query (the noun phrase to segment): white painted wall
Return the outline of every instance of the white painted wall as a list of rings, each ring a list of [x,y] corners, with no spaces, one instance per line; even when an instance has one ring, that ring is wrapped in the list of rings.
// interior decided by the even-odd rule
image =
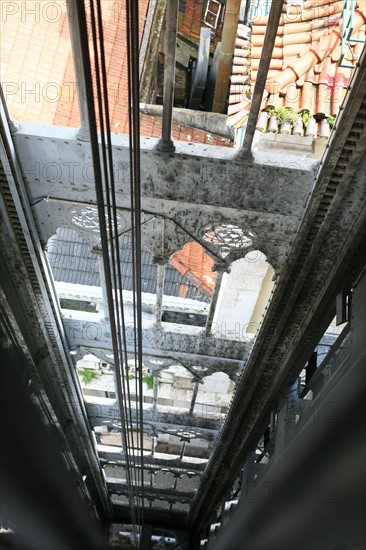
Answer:
[[[253,251],[244,258],[236,261],[232,264],[230,273],[224,274],[219,294],[217,307],[214,318],[212,331],[216,336],[236,340],[245,340],[250,338],[256,327],[250,326],[257,304],[260,305],[259,309],[264,309],[273,284],[263,286],[263,282],[269,278],[266,276],[269,270],[273,271],[266,261],[266,257],[260,251]]]
[[[200,415],[207,417],[222,417],[221,408],[228,406],[232,398],[234,388],[234,384],[230,379],[227,374],[219,372],[203,378],[203,383],[199,385],[194,413]],[[176,365],[162,371],[159,378],[158,399],[168,399],[174,402],[171,407],[165,406],[164,409],[178,408],[182,413],[182,409],[189,409],[193,393],[194,385],[192,374],[185,369],[181,365]],[[92,370],[97,370],[98,376],[86,385],[81,378],[81,385],[84,390],[94,390],[104,392],[115,392],[114,375],[112,371],[108,372],[100,370],[100,361],[92,355],[86,355],[83,359],[78,362],[78,368],[86,368]],[[153,397],[153,390],[148,388],[144,383],[144,396]],[[133,394],[134,392],[134,381],[130,381],[130,387]],[[158,404],[160,410],[162,405]]]

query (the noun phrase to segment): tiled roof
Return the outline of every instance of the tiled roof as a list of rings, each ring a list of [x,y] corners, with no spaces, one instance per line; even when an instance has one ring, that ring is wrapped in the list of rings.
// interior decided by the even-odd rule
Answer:
[[[172,136],[174,140],[220,146],[228,146],[229,144],[227,139],[206,133],[202,131],[190,128],[177,124],[173,124],[172,129]],[[141,122],[141,133],[143,136],[161,138],[161,128],[162,120],[161,118],[145,114],[141,114],[140,120]]]
[[[307,111],[315,117],[305,129],[306,135],[317,135],[316,123],[323,126],[320,130],[326,133],[327,117],[333,117],[337,115],[351,77],[352,69],[342,67],[338,65],[341,54],[342,16],[343,2],[331,0],[306,0],[302,9],[298,6],[290,5],[287,13],[282,15],[274,48],[262,103],[262,110],[269,110],[269,115],[261,113],[258,119],[257,130],[278,132],[278,121],[276,115],[270,116],[275,110],[284,117],[290,108],[292,112],[291,124],[285,124],[283,133],[291,133],[291,126],[294,133],[302,134],[304,130],[302,120],[295,114]],[[268,18],[268,16],[254,20],[251,28],[240,23],[238,27],[232,73],[228,112],[228,124],[236,128],[245,126],[250,107],[252,90],[256,79]],[[353,37],[364,40],[366,17],[365,0],[360,0],[355,13]],[[364,45],[359,42],[353,48],[354,55],[358,56]]]
[[[116,3],[102,2],[104,44],[107,73],[107,79],[111,128],[112,132],[128,133],[128,116],[127,65],[126,34],[126,20],[123,3],[118,10]],[[58,103],[54,124],[78,126],[78,104],[76,93],[71,102],[65,94]],[[139,28],[141,39],[145,16],[148,5],[148,0],[140,0],[139,4],[140,14]],[[72,54],[70,49],[67,67],[64,77],[64,82],[68,81],[69,74],[73,72]]]
[[[172,266],[176,268],[183,275],[189,279],[196,286],[208,296],[212,294],[216,273],[212,271],[213,263],[214,263],[211,257],[206,254],[202,246],[196,242],[188,242],[183,248],[172,255],[170,261]]]
[[[24,13],[24,2],[14,1],[14,13],[2,18],[1,39],[1,77],[10,113],[13,118],[20,121],[72,127],[79,127],[79,117],[76,82],[73,66],[72,55],[65,1],[48,3],[47,11],[42,12],[42,3],[36,3],[39,8],[39,14]],[[102,3],[109,98],[112,132],[128,133],[127,90],[127,59],[125,33],[126,27],[123,2],[117,10],[117,3],[110,0],[106,0]],[[173,139],[218,145],[224,145],[223,140],[199,131],[177,125],[173,127]],[[147,137],[161,137],[161,120],[157,118],[141,115],[141,135]],[[140,0],[140,34],[142,34],[146,12],[149,4],[149,0]]]
[[[48,243],[47,253],[55,281],[92,286],[100,286],[100,277],[97,257],[92,251],[92,247],[75,231],[70,228],[61,227]],[[180,296],[206,302],[208,301],[206,289],[200,287],[200,283],[168,264],[165,271],[164,294],[170,296]],[[132,247],[130,235],[126,234],[120,238],[120,251],[123,268],[122,269],[123,288],[131,291],[133,287],[132,278]],[[157,277],[157,265],[153,263],[153,257],[150,251],[143,249],[142,254],[142,292],[156,293]],[[207,263],[207,259],[203,258],[202,269],[197,264],[197,260],[202,260],[198,250],[188,256],[192,259],[194,272],[201,272]]]
[[[13,15],[9,15],[5,21],[2,17],[1,60],[1,72],[4,89],[10,113],[15,120],[72,127],[79,127],[79,115],[68,23],[65,2],[50,3],[46,13],[38,17],[23,13],[24,3],[18,1]],[[125,21],[123,9],[115,10],[117,3],[107,0],[101,3],[103,11],[106,60],[108,71],[108,84],[112,125],[112,131],[124,133],[128,133],[127,100],[127,78],[125,37]],[[210,260],[194,247],[188,245],[189,255],[195,266],[187,278],[168,266],[165,282],[166,292],[173,295],[183,294],[188,297],[204,300],[210,292],[212,276]],[[86,263],[76,256],[61,264],[61,258],[52,257],[55,279],[86,284],[96,284],[99,279],[98,269],[93,257]],[[173,125],[173,138],[177,140],[223,145],[227,140],[179,125]],[[141,135],[148,137],[161,137],[161,119],[141,114]],[[140,31],[142,32],[144,20],[149,0],[140,0]],[[156,292],[156,277],[148,278],[145,272],[145,291]],[[202,289],[204,294],[194,287],[201,285],[197,278],[201,275],[203,267],[208,270],[204,275],[208,286]],[[72,240],[69,234],[65,237],[82,245],[80,238],[74,235]],[[203,266],[196,265],[197,261],[201,261]]]
[[[10,113],[14,118],[20,121],[32,121],[47,124],[53,124],[58,103],[61,95],[70,96],[69,90],[62,85],[70,82],[70,90],[75,80],[72,68],[66,81],[64,77],[69,61],[70,47],[67,25],[65,29],[66,7],[66,2],[54,2],[49,5],[46,12],[41,11],[42,2],[34,3],[35,14],[26,13],[26,2],[13,1],[11,13],[2,12],[1,23],[1,78]],[[77,119],[74,125],[79,125]]]

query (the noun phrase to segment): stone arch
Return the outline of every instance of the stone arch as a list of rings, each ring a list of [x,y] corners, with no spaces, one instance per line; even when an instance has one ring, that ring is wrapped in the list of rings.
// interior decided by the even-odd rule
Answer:
[[[224,414],[231,401],[235,385],[229,374],[222,371],[218,371],[208,375],[203,378],[203,383],[199,387],[197,398],[196,410],[202,409],[202,413],[215,416]]]
[[[249,251],[254,250],[257,246],[258,238],[255,232],[246,226],[226,220],[207,224],[201,227],[199,234],[201,238],[216,255],[216,268],[220,267],[220,264],[225,264],[227,268],[235,260],[245,256]],[[217,262],[217,255],[222,258],[222,261]]]
[[[201,389],[206,389],[207,391],[211,391],[210,385],[216,385],[220,391],[220,393],[223,393],[234,390],[234,386],[229,374],[222,370],[208,374],[202,378],[203,385],[202,385]],[[220,383],[222,385],[219,387]]]

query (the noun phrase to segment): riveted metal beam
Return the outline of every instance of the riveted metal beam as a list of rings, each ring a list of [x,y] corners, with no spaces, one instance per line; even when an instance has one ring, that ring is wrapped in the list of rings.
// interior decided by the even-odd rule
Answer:
[[[361,267],[365,252],[362,243],[366,236],[365,152],[366,124],[364,113],[366,105],[366,51],[351,84],[351,92],[343,105],[343,114],[337,122],[337,134],[333,134],[328,150],[324,158],[307,207],[302,218],[286,267],[277,283],[266,315],[249,358],[237,386],[230,410],[202,481],[199,491],[190,511],[189,522],[197,532],[209,521],[210,513],[218,504],[226,488],[232,483],[255,440],[263,433],[270,411],[283,397],[287,389],[287,385],[297,377],[335,314],[335,297],[340,290],[351,286],[356,270]],[[358,136],[358,141],[353,140],[354,135]]]
[[[71,452],[74,464],[80,475],[85,471],[89,472],[88,485],[100,514],[107,517],[111,517],[111,509],[89,426],[78,380],[70,357],[59,310],[58,301],[45,255],[40,242],[21,171],[2,105],[1,114],[1,211],[3,224],[0,236],[0,249],[3,260],[1,277],[2,285],[6,295],[11,297],[10,308],[35,365],[41,386],[50,403],[68,447],[66,452]]]
[[[160,429],[172,432],[172,430],[183,431],[190,431],[197,433],[197,437],[203,436],[204,438],[213,439],[217,434],[221,426],[221,420],[217,420],[205,417],[205,413],[192,415],[185,413],[156,411],[144,409],[144,423],[147,427],[156,427],[157,431]],[[85,405],[92,427],[105,425],[111,427],[117,425],[120,420],[119,412],[116,402],[109,398],[110,404],[103,404],[108,400],[101,398],[101,403],[91,401],[89,396]],[[136,421],[136,412],[133,408],[131,411],[133,421]]]

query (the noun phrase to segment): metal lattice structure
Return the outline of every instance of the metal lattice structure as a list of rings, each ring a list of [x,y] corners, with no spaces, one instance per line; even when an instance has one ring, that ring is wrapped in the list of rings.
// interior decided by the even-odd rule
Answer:
[[[361,56],[335,128],[321,162],[295,148],[270,155],[252,148],[255,126],[268,68],[268,58],[261,61],[243,149],[216,148],[201,144],[173,142],[171,130],[178,2],[169,1],[166,17],[167,42],[162,133],[160,140],[140,140],[138,41],[138,2],[126,2],[128,75],[129,135],[111,133],[101,3],[91,1],[87,18],[84,2],[68,2],[70,32],[79,92],[80,128],[47,127],[26,123],[14,130],[3,94],[1,100],[0,225],[0,337],[2,356],[0,386],[5,450],[0,457],[6,481],[6,511],[1,513],[1,536],[14,536],[13,546],[26,547],[24,534],[37,549],[87,547],[97,550],[107,545],[100,527],[114,525],[117,543],[149,549],[160,543],[180,549],[232,547],[239,540],[249,548],[269,548],[275,541],[280,548],[308,548],[320,541],[331,548],[350,533],[349,546],[362,544],[359,474],[364,463],[359,445],[364,347],[365,250],[366,226],[365,162],[366,118],[366,51]],[[210,255],[218,271],[209,305],[202,290],[204,281],[189,279],[166,264],[171,255],[193,240]],[[298,481],[306,499],[276,503],[270,499],[248,503],[250,488],[262,492],[269,482],[287,488]],[[306,491],[320,478],[322,489],[333,472],[348,497],[315,505]],[[61,308],[54,280],[78,285],[69,299],[82,302],[85,297],[104,306],[97,311]],[[193,323],[162,322],[167,299],[185,319],[203,312],[208,317],[204,330]],[[283,2],[271,4],[264,52],[272,53]],[[247,251],[260,250],[259,261],[247,262],[248,281],[239,273],[227,273],[234,258],[244,262]],[[328,332],[338,303],[345,325],[337,335]],[[240,323],[249,310],[247,324],[256,324],[256,335],[247,340]],[[130,178],[114,181],[113,163],[124,167]],[[47,168],[56,162],[61,172],[60,180],[47,178]],[[318,421],[332,403],[337,417]],[[311,533],[304,518],[312,513],[315,529]],[[93,179],[82,178],[92,158]],[[90,379],[83,384],[81,369],[87,369]],[[182,296],[180,286],[188,287],[188,296]],[[337,426],[342,425],[342,438],[339,444]],[[220,332],[211,330],[219,318]],[[331,448],[334,464],[325,452]],[[231,512],[239,507],[238,521]],[[274,266],[271,272],[262,257]],[[86,365],[92,353],[93,367]]]

